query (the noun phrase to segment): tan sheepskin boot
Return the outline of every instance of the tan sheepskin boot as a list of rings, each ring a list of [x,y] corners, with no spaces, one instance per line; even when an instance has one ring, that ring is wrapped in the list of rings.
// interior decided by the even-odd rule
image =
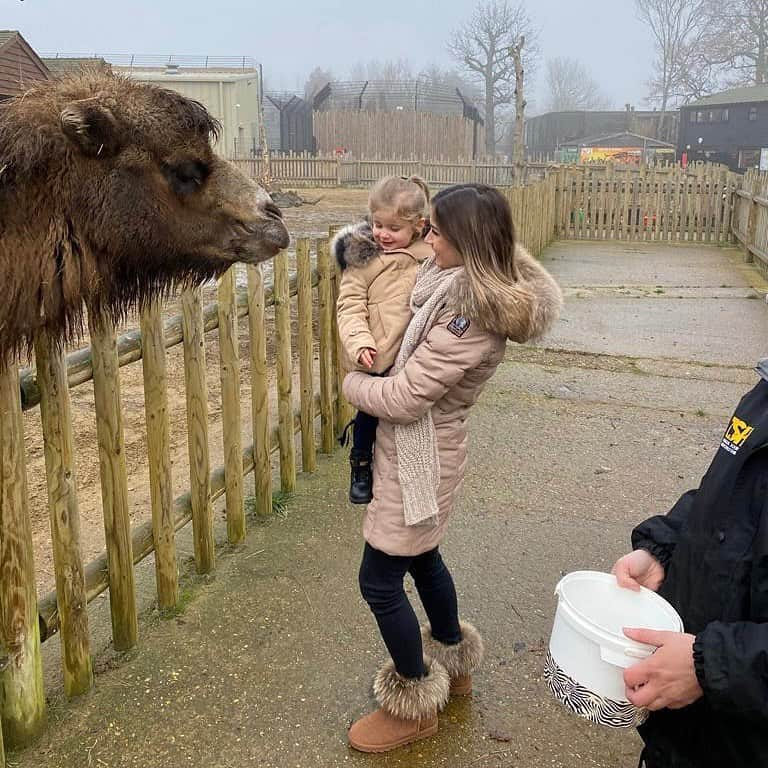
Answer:
[[[374,693],[380,708],[354,722],[348,733],[349,745],[358,751],[379,753],[388,751],[435,734],[438,729],[438,711],[444,707],[448,699],[449,677],[445,669],[438,663],[425,658],[426,675],[419,679],[403,678],[397,673],[391,660],[377,673],[374,682]]]
[[[462,639],[458,644],[446,645],[432,637],[430,625],[422,625],[421,629],[424,652],[442,665],[450,675],[450,696],[472,695],[472,672],[480,666],[484,653],[484,646],[482,637],[477,629],[468,622],[460,621]]]

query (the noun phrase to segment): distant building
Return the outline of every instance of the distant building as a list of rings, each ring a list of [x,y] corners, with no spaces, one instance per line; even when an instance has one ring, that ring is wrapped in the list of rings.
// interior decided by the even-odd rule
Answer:
[[[629,132],[622,132],[614,134],[586,138],[570,144],[562,144],[555,157],[558,162],[587,164],[612,162],[623,164],[638,165],[643,162],[648,163],[652,162],[675,161],[675,148],[674,144]]]
[[[43,62],[18,31],[0,31],[0,101],[25,92],[35,82],[49,79],[51,74]]]
[[[624,111],[574,111],[552,112],[528,118],[525,127],[527,157],[533,159],[555,159],[556,152],[564,146],[572,146],[588,138],[625,133],[632,133],[673,145],[677,144],[678,113],[665,113],[661,133],[658,132],[659,113],[655,111],[638,111],[628,105]]]
[[[42,60],[54,77],[58,77],[63,75],[81,72],[86,70],[107,71],[111,70],[111,65],[102,58],[86,57],[43,57]]]
[[[124,74],[133,79],[171,89],[199,102],[221,123],[222,130],[214,149],[224,157],[251,157],[258,153],[260,144],[259,136],[262,90],[262,75],[260,65],[249,57],[215,57],[128,55],[104,55],[89,57],[47,54],[46,59],[59,71],[70,71],[89,66],[111,66],[112,70]]]
[[[758,85],[749,87],[735,88],[711,95],[685,106],[681,110],[678,150],[681,156],[685,154],[687,161],[704,160],[726,164],[733,170],[743,170],[760,167],[768,171],[768,85]]]

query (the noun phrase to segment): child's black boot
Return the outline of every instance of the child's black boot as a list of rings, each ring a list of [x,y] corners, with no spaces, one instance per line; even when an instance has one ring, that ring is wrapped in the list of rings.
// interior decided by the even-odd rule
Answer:
[[[363,451],[353,448],[350,455],[351,476],[350,480],[349,499],[352,504],[368,504],[372,499],[372,453],[369,451]]]

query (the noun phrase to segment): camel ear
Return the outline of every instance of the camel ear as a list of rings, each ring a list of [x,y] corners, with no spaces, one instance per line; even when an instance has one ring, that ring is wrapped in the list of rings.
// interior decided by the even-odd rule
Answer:
[[[72,103],[63,109],[60,115],[60,121],[63,132],[86,155],[94,157],[112,157],[118,153],[122,143],[118,124],[112,112],[107,108],[89,99]]]

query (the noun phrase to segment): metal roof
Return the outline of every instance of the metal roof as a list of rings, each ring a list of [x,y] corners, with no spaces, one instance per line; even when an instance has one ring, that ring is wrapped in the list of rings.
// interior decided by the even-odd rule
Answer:
[[[682,108],[687,109],[709,106],[768,101],[768,84],[759,85],[735,88],[713,94],[686,105]]]

